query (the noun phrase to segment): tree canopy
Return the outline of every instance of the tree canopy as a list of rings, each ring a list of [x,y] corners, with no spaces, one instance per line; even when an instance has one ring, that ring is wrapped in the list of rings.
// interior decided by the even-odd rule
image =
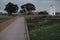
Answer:
[[[17,5],[10,2],[6,5],[6,6],[4,10],[11,14],[14,13],[16,13],[18,10],[18,6]]]
[[[24,13],[26,11],[24,10],[20,10],[20,13]]]
[[[21,6],[22,9],[26,8],[28,11],[33,10],[35,10],[35,5],[31,4],[32,3],[28,3]]]
[[[35,5],[34,5],[31,3],[27,3],[23,5],[22,4],[21,9],[25,10],[25,12],[28,11],[28,13],[33,12],[31,11],[35,10]]]

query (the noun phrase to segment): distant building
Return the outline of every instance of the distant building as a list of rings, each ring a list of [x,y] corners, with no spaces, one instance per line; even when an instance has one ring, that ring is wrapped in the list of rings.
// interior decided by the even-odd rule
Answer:
[[[55,6],[51,5],[49,11],[49,15],[50,15],[54,16],[55,14]]]

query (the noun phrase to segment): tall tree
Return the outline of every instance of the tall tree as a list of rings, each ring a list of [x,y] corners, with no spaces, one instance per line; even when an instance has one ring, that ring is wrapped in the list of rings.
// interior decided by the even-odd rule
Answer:
[[[31,4],[32,3],[28,3],[23,5],[20,7],[24,10],[26,10],[24,11],[29,13],[33,11],[34,9],[35,11],[35,5]]]
[[[18,6],[17,5],[10,2],[6,5],[6,6],[4,10],[8,12],[9,15],[12,15],[12,13],[16,13],[18,10]]]

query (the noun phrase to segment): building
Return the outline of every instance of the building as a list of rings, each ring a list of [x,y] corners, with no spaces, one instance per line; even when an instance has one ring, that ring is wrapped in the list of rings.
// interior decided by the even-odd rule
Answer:
[[[55,14],[55,6],[51,5],[49,11],[49,15],[50,15],[54,16]]]

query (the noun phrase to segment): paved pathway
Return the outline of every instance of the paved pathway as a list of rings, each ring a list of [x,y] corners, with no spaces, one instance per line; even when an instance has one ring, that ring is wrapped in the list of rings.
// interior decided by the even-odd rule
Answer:
[[[25,32],[25,26],[24,21],[24,17],[20,17],[15,20],[17,21],[15,21],[11,24],[7,27],[9,28],[7,28],[3,31],[0,33],[0,40],[25,40],[24,34]]]

